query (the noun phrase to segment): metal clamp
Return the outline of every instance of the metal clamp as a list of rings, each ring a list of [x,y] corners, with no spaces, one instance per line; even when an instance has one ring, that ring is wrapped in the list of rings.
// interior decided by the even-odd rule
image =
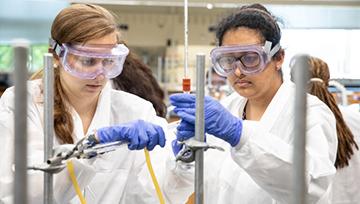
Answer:
[[[191,138],[189,139],[178,143],[185,145],[184,146],[177,155],[176,157],[176,161],[181,161],[186,163],[190,163],[194,161],[195,161],[195,151],[199,149],[204,149],[205,152],[208,149],[214,149],[222,151],[225,151],[222,147],[213,145],[211,145],[205,142],[201,142],[194,139],[195,138]]]
[[[48,173],[55,174],[60,172],[64,169],[66,165],[65,164],[55,165],[51,165],[44,163],[43,163],[39,165],[31,166],[27,167],[28,170],[33,170],[42,171]]]
[[[46,163],[41,163],[43,164],[28,167],[29,170],[38,170],[43,171],[49,173],[58,173],[63,170],[66,166],[65,161],[72,158],[85,159],[89,159],[108,152],[114,151],[123,145],[128,143],[123,141],[119,141],[103,144],[95,143],[91,136],[89,136],[84,138],[77,142],[74,148],[70,150],[61,152],[57,154],[53,157],[47,160]]]

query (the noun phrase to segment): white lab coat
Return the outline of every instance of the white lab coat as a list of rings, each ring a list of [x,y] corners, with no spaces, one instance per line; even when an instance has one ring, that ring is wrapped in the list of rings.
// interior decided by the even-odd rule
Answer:
[[[205,203],[209,204],[224,203],[229,204],[242,203],[246,204],[291,203],[292,195],[293,142],[294,138],[294,84],[283,83],[267,108],[260,121],[254,121],[244,120],[242,136],[238,145],[232,148],[225,142],[214,137],[207,137],[208,142],[214,144],[225,147],[227,146],[230,151],[220,152],[216,150],[208,150],[205,154]],[[306,173],[307,184],[309,189],[307,193],[308,203],[330,203],[331,197],[331,186],[333,177],[336,172],[334,165],[336,156],[337,142],[335,120],[334,116],[327,106],[315,97],[308,95],[307,139],[307,163],[308,167]],[[223,105],[235,116],[241,117],[247,100],[235,92],[223,101]]]
[[[344,168],[338,169],[334,179],[333,190],[333,197],[332,204],[356,204],[360,203],[360,186],[359,182],[360,176],[360,151],[354,148],[354,153],[351,158],[349,162],[349,166]],[[352,110],[352,108],[348,107],[340,107],[341,112],[346,123],[349,128],[353,134],[356,143],[360,148],[360,113],[356,111]]]
[[[108,153],[91,160],[73,160],[78,181],[81,187],[85,188],[84,192],[87,203],[93,204],[98,203],[157,203],[158,200],[145,163],[144,151],[129,151],[126,145],[113,152]],[[160,124],[166,129],[166,121],[157,117],[151,103],[131,94],[124,92],[111,89],[109,82],[101,93],[95,114],[87,133],[84,133],[81,120],[78,114],[73,110],[72,113],[74,124],[75,142],[94,130],[102,127],[126,122],[138,119],[142,119],[153,123]],[[0,140],[2,144],[2,148],[0,148],[0,185],[0,203],[12,203],[13,171],[12,167],[13,161],[13,153],[14,131],[13,127],[14,105],[14,88],[9,88],[2,96],[0,102]],[[28,165],[42,164],[43,158],[43,101],[40,88],[41,84],[41,80],[37,80],[28,82],[28,111],[27,115],[28,125]],[[80,203],[74,191],[66,169],[54,176],[54,192],[57,203]],[[28,171],[30,203],[42,204],[43,186],[43,173],[36,171]],[[159,161],[152,158],[153,164],[155,169],[163,169],[164,159]],[[156,147],[154,152],[161,152],[160,147]],[[56,139],[55,146],[60,143]]]

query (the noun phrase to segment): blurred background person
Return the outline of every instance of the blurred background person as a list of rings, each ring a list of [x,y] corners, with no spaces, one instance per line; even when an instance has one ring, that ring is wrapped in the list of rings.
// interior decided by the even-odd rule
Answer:
[[[164,92],[161,88],[153,74],[150,68],[138,58],[131,50],[125,61],[122,73],[114,78],[112,80],[113,88],[131,93],[140,97],[152,103],[157,115],[164,118],[166,117],[167,109],[166,105],[164,102]]]
[[[207,88],[206,91],[205,95],[208,95],[220,100],[225,97],[229,95],[231,92],[230,88],[227,83],[226,77],[219,75],[214,69],[212,65],[211,67],[206,73],[206,82],[205,84]]]
[[[1,96],[5,91],[7,88],[11,86],[10,77],[11,76],[7,73],[0,73],[0,98]]]
[[[336,204],[344,203],[349,204],[355,204],[360,202],[360,183],[357,181],[360,176],[360,153],[358,145],[360,141],[360,112],[349,110],[345,107],[339,108],[333,95],[328,90],[330,75],[329,69],[327,63],[319,58],[311,56],[308,61],[309,65],[309,69],[310,79],[308,83],[308,93],[316,96],[328,106],[333,113],[336,119],[336,128],[338,143],[335,165],[337,171],[333,185],[333,198],[331,203]],[[294,81],[294,67],[291,70],[291,80]],[[294,64],[295,57],[293,58],[290,64]]]

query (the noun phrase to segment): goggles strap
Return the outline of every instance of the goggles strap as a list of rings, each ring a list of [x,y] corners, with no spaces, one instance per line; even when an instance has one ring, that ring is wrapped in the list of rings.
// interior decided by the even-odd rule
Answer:
[[[49,41],[50,46],[53,51],[59,56],[57,57],[62,57],[63,52],[62,52],[63,50],[60,44],[55,41],[54,39],[50,38]]]
[[[268,41],[266,41],[264,47],[265,52],[268,54],[270,54],[271,50],[271,48],[272,42]]]
[[[49,39],[49,45],[52,49],[56,43],[56,41],[54,39],[50,38]]]
[[[280,50],[280,43],[276,44],[271,50],[270,49],[269,56],[272,57]]]

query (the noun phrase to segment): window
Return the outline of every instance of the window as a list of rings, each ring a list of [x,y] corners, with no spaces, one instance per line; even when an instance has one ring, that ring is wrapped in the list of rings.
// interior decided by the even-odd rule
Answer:
[[[11,71],[12,63],[12,50],[10,46],[6,45],[0,45],[0,72],[9,72],[10,69]]]
[[[47,52],[48,50],[48,45],[46,44],[35,44],[30,46],[29,55],[29,72],[34,72],[42,68],[43,68],[43,54]],[[9,45],[0,45],[0,72],[11,72],[13,68],[13,50],[11,46]]]

